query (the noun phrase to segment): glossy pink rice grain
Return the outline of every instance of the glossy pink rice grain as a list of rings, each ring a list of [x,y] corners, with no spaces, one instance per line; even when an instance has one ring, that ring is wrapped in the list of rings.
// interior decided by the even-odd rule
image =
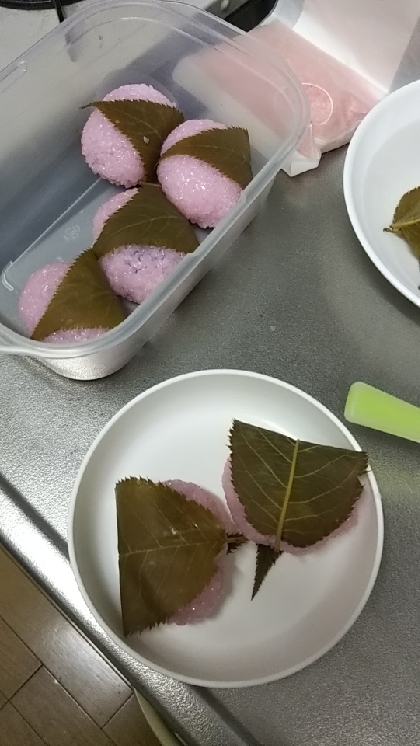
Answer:
[[[129,188],[136,185],[145,178],[145,171],[142,159],[127,137],[120,132],[99,110],[95,109],[90,115],[83,129],[82,136],[82,153],[87,163],[95,174],[115,184]],[[162,94],[151,86],[144,84],[132,84],[122,86],[112,91],[104,97],[103,101],[128,100],[145,100],[172,106],[176,106]]]
[[[144,245],[127,245],[108,253],[100,259],[100,263],[110,285],[116,294],[128,300],[138,304],[142,303],[146,298],[165,278],[183,258],[184,254],[166,248]],[[136,188],[113,196],[99,208],[93,220],[93,226],[94,240],[98,237],[106,220],[116,211],[123,206],[138,192]]]
[[[19,297],[19,315],[24,326],[30,336],[45,312],[55,292],[71,265],[67,262],[56,262],[48,264],[36,271],[30,276]],[[46,337],[43,341],[54,343],[77,343],[97,338],[107,330],[103,328],[94,329],[78,329],[63,331],[59,330]]]
[[[180,212],[192,222],[203,228],[214,228],[225,216],[239,200],[242,190],[238,184],[208,164],[196,158],[186,155],[174,155],[160,161],[157,170],[157,175],[163,190],[169,200],[177,207]],[[165,141],[162,148],[162,154],[166,152],[172,145],[187,137],[212,129],[226,129],[225,125],[209,120],[188,120],[175,128]]]
[[[168,622],[180,625],[195,623],[207,619],[219,605],[223,597],[227,568],[227,546],[216,559],[217,569],[211,581],[193,601],[174,615]],[[215,495],[193,483],[185,482],[178,480],[168,480],[167,484],[185,496],[187,500],[193,500],[212,512],[228,533],[232,533],[234,529],[233,523],[225,506]]]

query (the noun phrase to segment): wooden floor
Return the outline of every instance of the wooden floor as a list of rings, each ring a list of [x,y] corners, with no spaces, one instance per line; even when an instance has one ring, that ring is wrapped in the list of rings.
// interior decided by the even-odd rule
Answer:
[[[76,629],[0,546],[0,746],[158,746],[158,742],[149,728],[129,685],[89,642]]]

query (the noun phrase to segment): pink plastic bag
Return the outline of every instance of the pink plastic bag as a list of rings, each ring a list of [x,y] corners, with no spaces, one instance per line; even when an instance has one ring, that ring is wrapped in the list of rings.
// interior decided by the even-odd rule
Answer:
[[[355,130],[365,116],[381,97],[381,93],[364,78],[315,46],[279,21],[273,21],[254,30],[248,34],[282,56],[302,84],[309,100],[311,112],[311,122],[310,129],[298,152],[294,154],[285,168],[289,174],[293,175],[317,166],[320,160],[321,154],[348,143]]]
[[[275,132],[278,127],[278,111],[271,99],[272,94],[262,80],[267,69],[267,62],[261,62],[253,68],[253,73],[261,72],[261,81],[256,77],[250,82],[241,69],[241,52],[250,53],[255,42],[272,52],[275,59],[283,58],[303,85],[309,101],[311,112],[311,123],[307,135],[299,148],[283,167],[290,176],[318,166],[322,152],[326,152],[347,143],[360,122],[382,95],[368,81],[309,42],[279,21],[275,20],[235,39],[236,45],[241,51],[225,48],[224,55],[214,55],[211,51],[198,56],[196,61],[207,74],[209,79],[257,117],[265,126]]]
[[[278,0],[272,12],[263,25],[248,34],[264,41],[268,46],[282,55],[304,86],[311,104],[312,126],[305,141],[291,159],[286,169],[291,174],[316,166],[322,153],[345,144],[349,141],[359,123],[381,97],[394,88],[418,78],[418,64],[420,45],[420,0],[404,0],[403,4],[392,0]]]
[[[294,175],[316,167],[323,153],[346,144],[363,118],[389,89],[418,78],[417,64],[420,47],[419,0],[407,0],[401,5],[392,0],[284,0],[278,0],[277,5],[261,26],[234,40],[237,49],[225,44],[220,46],[223,55],[206,50],[185,62],[178,82],[189,90],[194,87],[193,94],[211,108],[222,90],[225,102],[224,109],[238,123],[241,109],[251,113],[256,122],[254,137],[259,136],[260,151],[264,153],[264,141],[269,142],[273,132],[279,132],[279,110],[270,99],[272,92],[264,82],[267,78],[268,58],[253,64],[253,80],[248,80],[242,64],[247,54],[257,58],[261,43],[274,61],[285,60],[303,86],[310,104],[311,122],[305,139],[283,167],[289,175]],[[198,76],[192,69],[199,69]]]

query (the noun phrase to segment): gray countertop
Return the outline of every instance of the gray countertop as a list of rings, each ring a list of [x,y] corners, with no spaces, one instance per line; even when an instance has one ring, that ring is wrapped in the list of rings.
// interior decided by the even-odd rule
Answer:
[[[288,679],[262,687],[243,690],[205,691],[172,681],[141,666],[121,653],[104,635],[90,615],[78,591],[67,559],[66,526],[70,490],[84,453],[100,429],[121,406],[154,383],[194,369],[233,368],[253,370],[288,381],[315,396],[341,418],[349,384],[361,379],[419,405],[418,378],[420,367],[420,313],[383,279],[366,257],[353,234],[345,210],[341,185],[344,151],[325,156],[319,169],[294,179],[279,175],[265,208],[215,270],[207,275],[150,343],[117,375],[95,383],[64,380],[34,361],[0,356],[0,538],[62,607],[140,691],[144,693],[188,744],[199,746],[396,746],[420,743],[419,585],[417,576],[420,565],[420,470],[417,466],[418,446],[352,426],[352,431],[369,454],[385,503],[385,554],[376,587],[360,619],[342,641],[318,663]],[[0,10],[0,68],[56,24],[55,15]]]
[[[325,156],[319,169],[292,180],[280,174],[264,209],[214,271],[210,271],[151,342],[117,375],[94,383],[64,380],[34,361],[0,356],[0,481],[1,539],[67,612],[165,716],[188,743],[203,746],[256,745],[273,746],[393,746],[420,743],[419,697],[420,587],[417,576],[420,565],[420,473],[417,446],[372,431],[350,428],[370,455],[383,497],[386,523],[384,557],[376,587],[359,621],[336,648],[313,666],[281,682],[246,690],[199,690],[174,682],[141,666],[119,652],[94,623],[77,590],[66,556],[66,518],[71,486],[83,456],[98,431],[123,404],[154,383],[190,370],[221,367],[253,370],[283,379],[309,392],[341,417],[349,385],[358,379],[369,382],[415,403],[419,402],[420,332],[418,310],[397,293],[370,264],[353,234],[345,210],[341,185],[344,151]]]

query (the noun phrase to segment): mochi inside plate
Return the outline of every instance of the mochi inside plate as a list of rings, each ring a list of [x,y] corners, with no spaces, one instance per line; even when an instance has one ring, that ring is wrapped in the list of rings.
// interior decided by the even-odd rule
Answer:
[[[255,598],[251,601],[255,567],[255,544],[244,545],[228,556],[230,564],[229,586],[223,603],[211,617],[197,624],[161,626],[127,638],[123,636],[119,590],[115,484],[128,476],[140,476],[156,481],[178,479],[199,484],[223,499],[222,473],[229,454],[228,435],[233,418],[307,441],[360,450],[352,435],[327,409],[306,394],[285,383],[253,373],[218,370],[186,374],[153,387],[125,406],[108,424],[94,442],[82,464],[73,490],[69,521],[69,549],[72,564],[81,592],[97,621],[117,645],[140,662],[164,674],[192,684],[210,687],[241,687],[264,683],[290,675],[315,661],[339,641],[361,613],[374,584],[381,558],[383,539],[382,504],[374,476],[369,469],[352,525],[321,546],[301,555],[283,554],[269,573]]]

